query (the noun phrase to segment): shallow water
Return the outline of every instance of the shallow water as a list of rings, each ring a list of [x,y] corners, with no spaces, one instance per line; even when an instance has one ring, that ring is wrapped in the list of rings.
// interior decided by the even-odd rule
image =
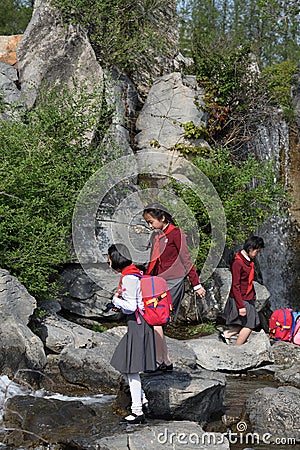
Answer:
[[[229,430],[230,450],[237,450],[249,449],[254,450],[268,450],[272,449],[281,450],[295,450],[296,448],[300,448],[299,444],[293,444],[289,445],[286,439],[284,438],[276,444],[271,444],[266,436],[266,442],[258,444],[258,440],[255,433],[251,433],[251,429],[247,430],[249,425],[244,417],[245,409],[244,405],[247,399],[255,390],[266,387],[278,387],[278,383],[269,378],[246,376],[238,376],[228,375],[226,378],[226,392],[224,402],[226,410],[223,420],[225,423],[227,417],[227,430]],[[219,424],[215,423],[213,427],[217,429]],[[239,431],[239,430],[244,432],[244,439]],[[230,430],[232,431],[232,435],[230,435]]]

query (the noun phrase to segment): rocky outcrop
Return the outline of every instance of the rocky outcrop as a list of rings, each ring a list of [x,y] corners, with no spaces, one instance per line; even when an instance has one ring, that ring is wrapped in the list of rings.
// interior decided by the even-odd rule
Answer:
[[[84,349],[71,346],[65,348],[60,354],[58,365],[63,378],[69,383],[76,385],[76,384],[93,389],[103,390],[107,392],[116,391],[119,385],[120,379],[120,373],[115,370],[109,363],[114,349],[121,338],[115,335],[108,335],[105,333],[101,333],[97,347]]]
[[[96,346],[102,340],[98,337],[102,335],[80,325],[77,325],[73,322],[56,315],[48,315],[43,319],[42,324],[37,330],[37,332],[44,343],[46,349],[58,355],[65,347],[71,346],[75,349],[82,348],[91,348]]]
[[[187,61],[183,59],[179,53],[178,44],[178,20],[175,0],[166,0],[168,1],[155,2],[150,5],[149,10],[141,14],[147,14],[147,18],[160,42],[156,44],[155,50],[151,47],[151,43],[143,51],[136,54],[135,61],[135,66],[140,69],[133,71],[131,76],[132,80],[137,87],[139,92],[143,98],[148,94],[154,80],[163,75],[173,72],[176,67],[185,65]]]
[[[246,407],[253,430],[256,433],[262,438],[267,435],[269,442],[283,442],[282,439],[294,439],[293,445],[300,441],[300,418],[299,414],[300,402],[300,390],[294,387],[288,386],[276,388],[267,388],[259,389],[250,397],[246,403]]]
[[[38,377],[39,372],[42,371],[45,366],[47,361],[43,345],[40,339],[25,325],[12,318],[2,319],[0,326],[0,372],[11,377],[24,378],[30,378],[34,379]]]
[[[57,12],[49,6],[49,2],[43,1],[34,11],[32,18],[24,34],[17,51],[19,76],[19,80],[22,90],[22,95],[28,107],[32,107],[37,99],[38,91],[43,85],[61,86],[74,87],[74,84],[88,86],[91,90],[96,86],[103,84],[103,71],[97,60],[86,33],[78,26],[64,24]]]
[[[3,269],[0,269],[0,314],[1,320],[5,319],[9,317],[14,317],[14,319],[24,325],[28,325],[29,319],[37,305],[35,298],[30,295],[24,286],[20,283],[18,279],[14,277],[7,271]]]
[[[300,169],[300,149],[299,144],[300,122],[300,74],[299,70],[293,88],[292,86],[291,94],[292,100],[295,110],[295,115],[294,117],[295,125],[290,131],[290,150],[289,159],[290,157],[289,166],[290,174],[289,181],[289,185],[294,201],[291,203],[290,208],[292,219],[296,226],[299,233],[300,227],[300,186],[298,174]]]
[[[143,151],[152,150],[158,147],[160,152],[175,148],[180,145],[208,146],[207,142],[200,140],[192,140],[184,138],[184,128],[181,126],[187,122],[193,122],[195,126],[205,125],[206,116],[201,108],[204,91],[198,87],[195,76],[184,76],[179,72],[175,72],[156,79],[152,85],[144,105],[138,117],[136,124],[136,147],[138,151]]]
[[[138,105],[138,92],[133,82],[125,75],[121,73],[115,68],[110,71],[105,71],[104,78],[105,79],[104,92],[107,108],[112,111],[111,123],[104,139],[104,141],[110,153],[112,152],[119,156],[133,153],[132,144],[132,139]]]

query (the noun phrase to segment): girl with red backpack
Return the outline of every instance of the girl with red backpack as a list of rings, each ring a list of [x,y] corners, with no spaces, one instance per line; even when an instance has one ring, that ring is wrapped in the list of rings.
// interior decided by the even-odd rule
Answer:
[[[123,244],[112,244],[108,250],[108,262],[111,268],[115,270],[121,274],[119,285],[117,292],[114,296],[112,301],[115,311],[121,310],[126,316],[127,320],[127,332],[123,337],[116,348],[111,360],[111,365],[117,370],[122,373],[129,385],[132,403],[131,406],[131,414],[121,420],[121,423],[132,424],[139,424],[145,422],[145,417],[143,413],[143,404],[147,401],[144,395],[141,384],[140,372],[153,371],[156,369],[156,363],[154,333],[153,327],[149,325],[143,318],[142,314],[136,312],[138,306],[140,310],[144,309],[140,285],[141,272],[132,262],[128,248]]]
[[[231,288],[227,302],[224,309],[223,316],[229,329],[219,333],[219,339],[228,344],[231,337],[238,334],[235,345],[239,346],[245,343],[253,330],[260,324],[259,317],[255,307],[256,294],[253,286],[254,276],[254,260],[264,246],[264,242],[262,238],[257,236],[253,236],[246,240],[241,251],[237,253],[231,266],[232,279]]]

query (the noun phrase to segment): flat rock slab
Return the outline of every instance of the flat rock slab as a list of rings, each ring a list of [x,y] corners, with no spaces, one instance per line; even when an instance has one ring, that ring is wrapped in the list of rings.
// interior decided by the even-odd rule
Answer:
[[[180,422],[168,422],[160,424],[139,426],[136,430],[133,426],[127,428],[128,432],[97,440],[94,444],[96,446],[88,448],[103,450],[119,450],[123,449],[134,450],[166,450],[189,449],[210,450],[229,450],[229,442],[223,434],[219,433],[205,433],[201,427],[197,423],[185,421]]]
[[[274,362],[274,357],[268,336],[263,331],[259,333],[252,333],[247,343],[241,346],[228,345],[219,341],[217,335],[211,335],[206,337],[185,341],[186,345],[193,349],[197,357],[197,363],[202,367],[208,370],[221,371],[240,372],[258,367],[262,365],[269,364]]]
[[[88,330],[89,335],[83,327],[74,327],[70,325],[69,330],[65,327],[65,340],[70,337],[74,338],[73,333],[76,328],[77,343],[81,343],[81,348],[76,348],[72,345],[68,345],[60,352],[58,365],[61,374],[66,381],[75,385],[78,384],[93,389],[97,388],[107,390],[116,389],[119,385],[121,374],[114,369],[110,364],[111,357],[118,343],[127,330],[126,326],[116,327],[102,333],[94,333]],[[192,349],[187,347],[180,342],[173,339],[167,338],[167,342],[172,360],[176,368],[183,368],[188,371],[197,368],[196,360],[196,356]],[[78,330],[83,330],[79,337]],[[52,328],[49,327],[49,333]],[[62,322],[58,322],[63,326]]]

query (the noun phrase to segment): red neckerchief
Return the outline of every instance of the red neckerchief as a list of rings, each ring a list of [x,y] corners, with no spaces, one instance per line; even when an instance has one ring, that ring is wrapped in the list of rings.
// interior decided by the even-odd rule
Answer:
[[[252,261],[250,261],[250,271],[248,281],[248,287],[246,293],[246,295],[249,294],[252,289],[253,285],[254,275],[254,262]],[[240,253],[238,253],[235,255],[235,259],[239,259],[239,260],[243,261],[243,259]]]
[[[177,227],[171,223],[169,223],[167,227],[162,231],[162,230],[156,232],[154,239],[154,241],[151,252],[150,261],[146,271],[146,274],[151,274],[153,270],[156,265],[157,261],[159,261],[160,257],[160,251],[159,240],[164,237],[172,231]]]
[[[125,275],[136,275],[142,278],[143,272],[137,268],[134,264],[132,264],[126,267],[122,270],[118,286],[117,293],[121,298],[122,294],[122,280]]]

